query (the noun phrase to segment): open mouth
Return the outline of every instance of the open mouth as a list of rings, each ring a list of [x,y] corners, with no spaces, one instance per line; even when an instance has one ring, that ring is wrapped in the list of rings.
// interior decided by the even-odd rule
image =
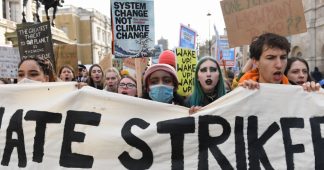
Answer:
[[[211,85],[213,82],[211,79],[207,79],[205,82],[207,85]]]
[[[305,83],[304,81],[297,81],[296,84],[301,85]]]
[[[282,77],[282,72],[278,71],[273,74],[274,76],[274,78],[276,81],[280,81]]]
[[[69,78],[67,77],[66,76],[65,81],[69,81]]]
[[[124,90],[121,94],[127,95],[129,94],[125,91]]]

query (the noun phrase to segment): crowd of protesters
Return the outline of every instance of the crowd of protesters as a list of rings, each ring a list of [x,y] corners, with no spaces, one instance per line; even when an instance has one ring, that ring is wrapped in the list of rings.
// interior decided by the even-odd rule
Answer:
[[[18,83],[36,82],[75,81],[79,89],[86,85],[100,90],[147,99],[159,102],[184,106],[189,108],[189,114],[197,112],[202,107],[211,103],[225,95],[238,86],[250,89],[260,89],[259,83],[287,84],[294,85],[300,85],[307,91],[319,91],[322,77],[317,67],[311,74],[307,61],[301,58],[295,57],[288,58],[290,50],[290,44],[286,38],[273,33],[265,33],[254,39],[250,46],[250,58],[239,74],[235,76],[231,70],[222,70],[216,59],[209,56],[200,58],[196,66],[194,76],[194,84],[192,93],[188,96],[180,96],[177,91],[179,84],[176,69],[176,59],[175,55],[172,51],[168,50],[162,52],[159,57],[159,63],[149,66],[143,74],[142,85],[143,94],[139,96],[136,79],[130,75],[128,71],[120,71],[113,67],[104,71],[99,64],[94,64],[88,69],[82,64],[78,65],[77,75],[72,67],[68,65],[63,65],[59,70],[57,75],[54,75],[53,67],[49,61],[33,58],[23,59],[18,66]],[[1,78],[0,84],[11,84],[10,79],[5,79]]]

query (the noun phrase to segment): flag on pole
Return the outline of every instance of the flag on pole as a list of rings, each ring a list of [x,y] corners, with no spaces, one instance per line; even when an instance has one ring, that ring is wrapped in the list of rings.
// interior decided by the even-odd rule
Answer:
[[[219,38],[219,34],[215,24],[214,25],[214,29],[216,37],[216,40],[220,39]]]
[[[215,49],[216,59],[217,57],[219,45],[219,41],[218,43],[220,36],[219,38],[219,34],[215,24],[214,23],[214,27],[213,25],[216,37],[215,42],[215,47],[216,47]]]

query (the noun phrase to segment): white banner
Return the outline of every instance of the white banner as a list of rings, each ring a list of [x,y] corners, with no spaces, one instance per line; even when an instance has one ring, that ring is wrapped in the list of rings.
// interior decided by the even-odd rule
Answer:
[[[155,102],[147,100],[85,87],[79,90],[75,89],[73,83],[60,83],[25,84],[15,85],[0,85],[0,119],[1,123],[0,136],[0,149],[1,169],[58,169],[81,168],[104,169],[233,169],[324,169],[324,139],[321,128],[324,123],[324,92],[305,92],[298,86],[261,84],[260,90],[250,90],[238,88],[205,108],[193,116],[188,116],[188,108]]]

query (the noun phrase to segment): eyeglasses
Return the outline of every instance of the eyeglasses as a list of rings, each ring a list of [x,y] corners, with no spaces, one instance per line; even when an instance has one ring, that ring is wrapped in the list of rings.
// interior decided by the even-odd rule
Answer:
[[[125,83],[127,84],[123,83],[120,83],[119,86],[120,87],[134,88],[136,88],[136,85],[131,83]]]

